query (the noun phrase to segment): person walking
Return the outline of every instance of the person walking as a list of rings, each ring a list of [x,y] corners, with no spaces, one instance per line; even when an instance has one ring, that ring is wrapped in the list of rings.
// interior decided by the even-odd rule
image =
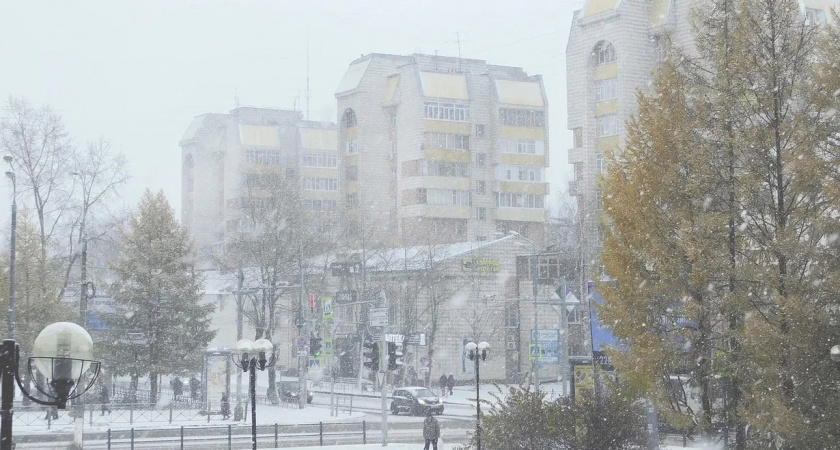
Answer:
[[[102,383],[100,387],[99,394],[99,400],[101,404],[101,415],[104,417],[106,410],[110,416],[111,411],[109,405],[109,392],[105,383]]]
[[[439,423],[433,415],[432,411],[429,410],[423,426],[423,435],[425,442],[424,450],[429,450],[430,444],[432,444],[434,450],[438,450],[438,440],[440,437],[440,428]]]
[[[447,383],[450,397],[452,394],[453,396],[453,389],[455,385],[454,375],[450,374],[447,380]]]
[[[194,374],[189,381],[190,391],[190,396],[193,401],[199,400],[198,395],[198,391],[201,384]]]
[[[228,395],[225,393],[223,393],[221,399],[221,413],[223,417],[223,420],[227,420],[229,418],[230,414],[230,404]]]
[[[173,392],[173,396],[175,400],[178,400],[181,395],[182,395],[183,391],[183,384],[179,377],[176,376],[171,382],[171,387]]]
[[[442,374],[439,380],[439,384],[442,392],[441,396],[444,397],[446,396],[447,388],[448,384],[448,380],[445,374]]]

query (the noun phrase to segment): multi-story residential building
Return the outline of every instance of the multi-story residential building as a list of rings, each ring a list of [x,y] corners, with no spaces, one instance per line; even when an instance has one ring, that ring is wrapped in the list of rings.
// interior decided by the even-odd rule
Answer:
[[[600,245],[599,220],[601,205],[599,178],[606,170],[604,153],[622,146],[626,138],[624,124],[626,119],[637,112],[636,90],[648,86],[661,59],[665,38],[688,51],[692,52],[691,10],[700,0],[587,0],[581,10],[575,12],[566,51],[568,128],[573,131],[573,145],[568,154],[568,162],[573,165],[574,179],[570,182],[569,193],[576,197],[578,208],[584,221],[583,248],[588,249],[587,264],[600,265],[597,259]],[[830,18],[829,9],[839,6],[838,0],[798,0],[805,21],[814,24],[826,23]]]
[[[521,68],[492,65],[480,60],[414,54],[409,56],[369,54],[352,62],[337,89],[340,159],[343,175],[340,185],[344,198],[345,218],[373,217],[400,243],[425,242],[451,242],[491,239],[496,232],[511,230],[541,241],[546,213],[548,152],[547,101],[541,76],[528,76]]]
[[[335,124],[304,121],[300,112],[294,111],[243,107],[232,110],[229,114],[204,114],[195,118],[180,141],[182,152],[182,223],[190,229],[201,255],[207,256],[209,251],[217,250],[223,245],[227,232],[237,227],[236,204],[242,198],[243,176],[269,171],[284,173],[299,182],[304,207],[316,213],[323,210],[323,218],[333,214],[338,204],[338,157]],[[321,220],[317,226],[332,226],[332,222]]]

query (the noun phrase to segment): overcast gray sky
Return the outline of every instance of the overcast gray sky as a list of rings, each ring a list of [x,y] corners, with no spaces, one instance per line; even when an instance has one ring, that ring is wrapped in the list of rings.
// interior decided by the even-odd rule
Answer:
[[[334,91],[350,60],[371,52],[401,54],[422,53],[458,56],[458,36],[462,57],[484,59],[491,63],[523,67],[530,74],[543,74],[550,104],[550,180],[552,193],[565,188],[571,172],[566,155],[572,136],[566,129],[565,50],[572,14],[585,0],[474,0],[378,1],[371,0],[225,1],[168,0],[37,1],[0,0],[0,96],[22,96],[37,104],[46,103],[61,114],[77,146],[102,136],[128,157],[131,179],[123,191],[122,202],[133,207],[145,188],[163,189],[176,211],[180,211],[180,137],[194,116],[209,112],[225,113],[234,108],[237,95],[241,106],[293,108],[297,96],[304,97],[306,81],[307,35],[309,40],[311,119],[336,121]],[[1,183],[0,209],[8,211],[8,183]]]

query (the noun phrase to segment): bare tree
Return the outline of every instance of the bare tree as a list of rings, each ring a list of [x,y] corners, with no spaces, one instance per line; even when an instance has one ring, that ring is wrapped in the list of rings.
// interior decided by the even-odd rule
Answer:
[[[73,267],[79,257],[86,258],[88,242],[102,236],[114,225],[114,221],[106,219],[99,224],[95,233],[91,233],[91,221],[105,218],[95,215],[106,208],[106,202],[116,196],[119,188],[128,180],[125,155],[112,153],[110,143],[103,138],[88,143],[85,151],[73,153],[70,163],[71,173],[74,179],[73,188],[73,201],[77,214],[73,222],[69,224],[67,254],[63,280],[58,297],[62,298],[67,287]]]

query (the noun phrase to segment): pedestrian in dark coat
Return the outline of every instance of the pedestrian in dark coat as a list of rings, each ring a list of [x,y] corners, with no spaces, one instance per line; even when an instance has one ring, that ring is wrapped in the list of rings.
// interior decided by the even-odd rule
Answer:
[[[438,421],[432,414],[431,410],[429,410],[423,426],[423,435],[425,442],[424,450],[429,450],[430,444],[432,444],[434,450],[438,450],[437,442],[440,436],[440,427]]]
[[[198,400],[198,392],[201,382],[194,376],[193,375],[189,381],[190,391],[190,395],[192,400]]]
[[[221,411],[223,418],[223,420],[227,420],[229,418],[230,414],[230,405],[229,398],[227,394],[223,393],[221,399]]]
[[[454,377],[451,373],[448,378],[447,383],[450,397],[453,393],[453,389],[455,385],[455,382]]]
[[[109,405],[110,402],[109,397],[109,393],[106,385],[103,383],[100,388],[99,393],[99,400],[101,404],[101,415],[105,415],[106,410],[110,416],[111,411]]]
[[[171,387],[173,392],[174,399],[177,400],[183,392],[183,384],[179,377],[175,377],[172,381],[171,383]]]
[[[439,380],[439,384],[442,391],[442,396],[446,396],[448,382],[447,378],[445,374],[442,374]]]

